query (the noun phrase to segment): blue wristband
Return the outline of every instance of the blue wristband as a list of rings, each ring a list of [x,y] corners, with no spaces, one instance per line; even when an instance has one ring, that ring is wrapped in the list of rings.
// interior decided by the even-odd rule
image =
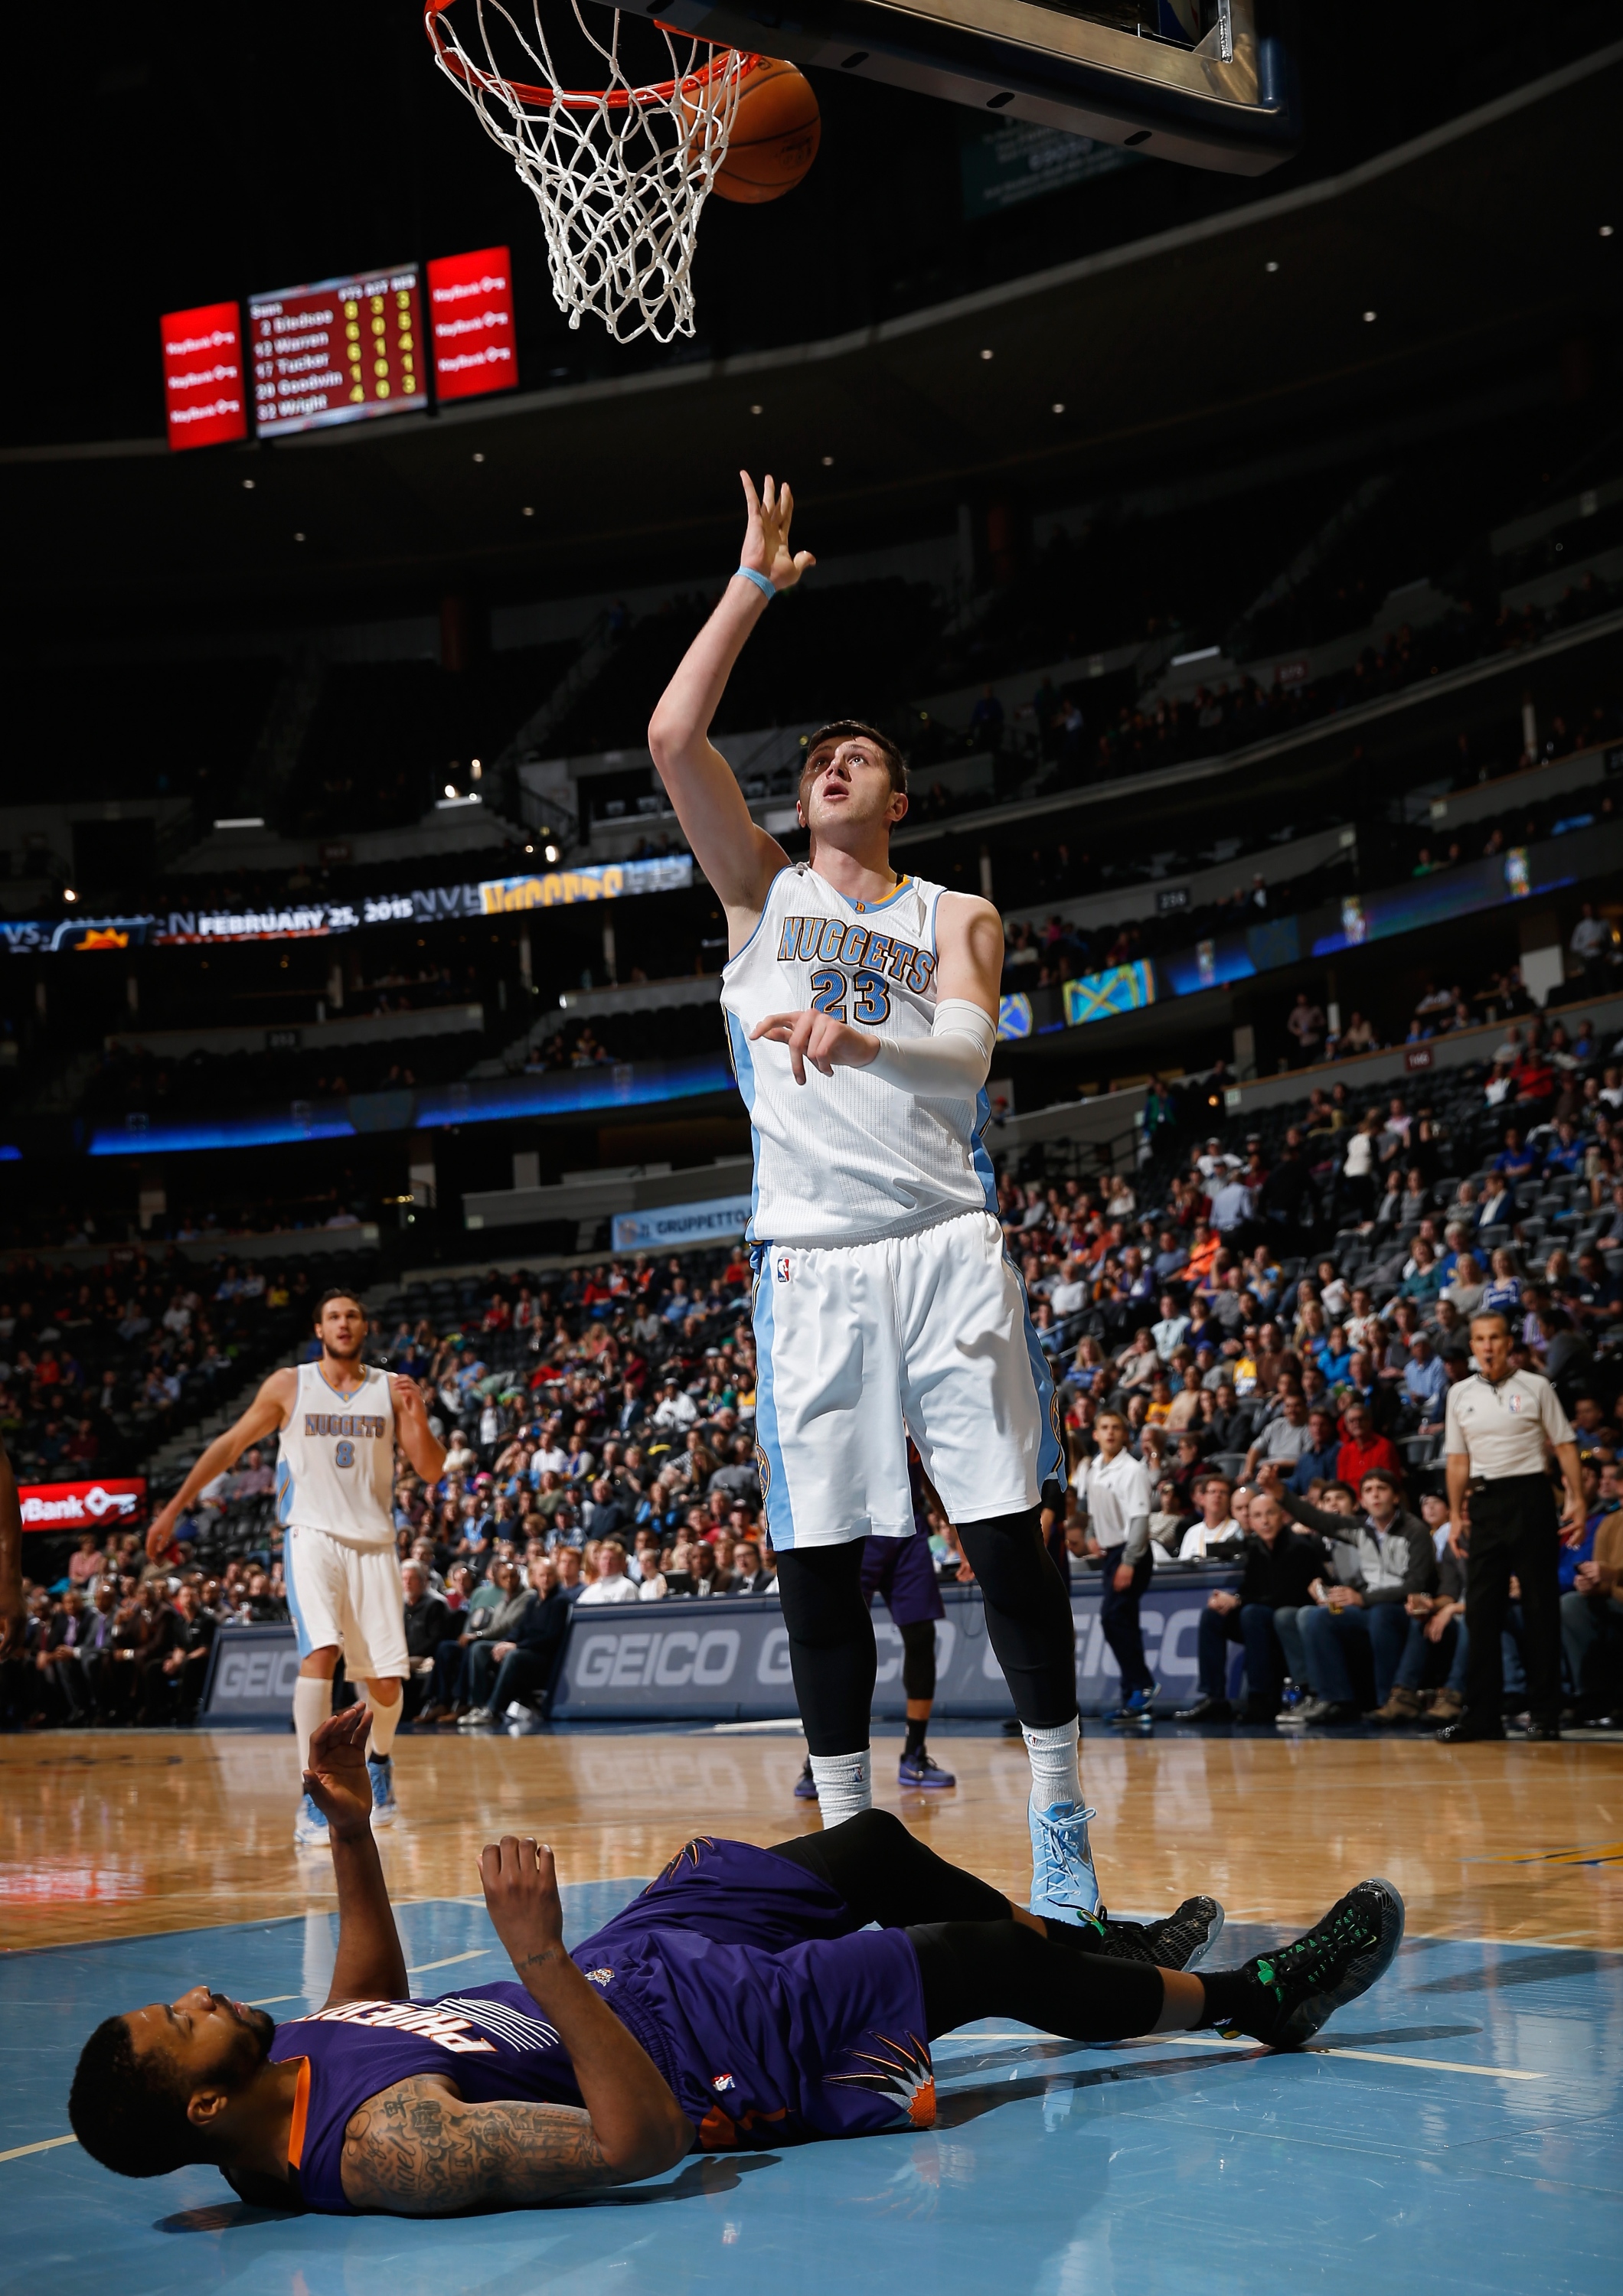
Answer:
[[[776,594],[774,586],[769,577],[754,570],[740,565],[737,572],[757,587],[770,603]]]

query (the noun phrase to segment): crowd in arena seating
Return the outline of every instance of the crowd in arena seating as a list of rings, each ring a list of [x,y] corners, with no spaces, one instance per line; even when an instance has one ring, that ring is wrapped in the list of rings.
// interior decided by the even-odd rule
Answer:
[[[1022,1260],[1042,1342],[1055,1365],[1074,1461],[1092,1455],[1095,1419],[1107,1406],[1123,1413],[1159,1501],[1150,1530],[1157,1562],[1231,1555],[1278,1595],[1282,1565],[1271,1553],[1288,1515],[1310,1532],[1309,1576],[1276,1601],[1248,1655],[1248,1720],[1275,1719],[1277,1686],[1291,1685],[1276,1718],[1292,1727],[1347,1722],[1368,1707],[1383,1723],[1457,1717],[1463,1669],[1462,1564],[1438,1550],[1446,1521],[1438,1472],[1448,1389],[1470,1374],[1469,1318],[1484,1306],[1511,1316],[1516,1365],[1549,1376],[1577,1431],[1592,1508],[1585,1543],[1562,1559],[1570,1691],[1576,1713],[1595,1720],[1617,1693],[1593,1675],[1591,1643],[1614,1656],[1622,1617],[1601,1530],[1619,1511],[1617,1414],[1623,1358],[1623,1081],[1583,1027],[1574,1039],[1532,1025],[1483,1070],[1382,1095],[1387,1106],[1359,1109],[1342,1085],[1268,1117],[1250,1133],[1232,1120],[1189,1139],[1202,1095],[1155,1106],[1149,1162],[1096,1193],[1082,1178],[1004,1178],[1001,1201],[1006,1234]],[[1213,1623],[1193,1718],[1227,1718],[1219,1645],[1229,1628]],[[1364,1628],[1339,1619],[1350,1607],[1376,1619],[1355,1691],[1343,1644]]]
[[[1237,1636],[1247,1652],[1248,1718],[1331,1726],[1368,1710],[1388,1723],[1454,1713],[1462,1667],[1462,1565],[1441,1546],[1440,1452],[1447,1391],[1468,1373],[1468,1318],[1482,1304],[1512,1316],[1517,1363],[1550,1377],[1576,1428],[1593,1506],[1586,1542],[1562,1561],[1572,1710],[1592,1721],[1615,1710],[1620,1549],[1618,1423],[1623,1346],[1623,1080],[1590,1029],[1518,1026],[1495,1061],[1355,1101],[1344,1080],[1248,1124],[1225,1112],[1225,1076],[1152,1101],[1138,1169],[1103,1177],[1068,1169],[1063,1147],[1035,1149],[999,1180],[999,1213],[1054,1375],[1073,1468],[1093,1456],[1100,1413],[1118,1410],[1153,1480],[1155,1563],[1236,1562],[1242,1600],[1203,1628],[1198,1720],[1227,1713],[1226,1668]],[[421,1383],[449,1456],[438,1485],[403,1473],[395,1497],[416,1726],[482,1725],[546,1709],[573,1605],[713,1598],[773,1589],[754,1434],[755,1365],[743,1250],[424,1283],[383,1301],[373,1335],[376,1357]],[[235,1621],[284,1614],[270,1443],[205,1490],[183,1529],[188,1563],[171,1578],[144,1569],[131,1534],[84,1544],[58,1586],[31,1590],[30,1644],[3,1692],[10,1719],[184,1719],[202,1679],[197,1651]],[[170,1266],[131,1271],[124,1327],[168,1296],[191,1313],[162,1326],[178,1348],[233,1327],[276,1284],[242,1268],[220,1270],[207,1300]],[[966,1570],[951,1527],[933,1513],[927,1524],[939,1570]],[[284,1335],[300,1331],[309,1281],[275,1287]],[[1090,1571],[1089,1529],[1080,1513],[1066,1527],[1074,1573]]]
[[[31,1256],[9,1261],[0,1297],[0,1430],[21,1482],[50,1481],[129,1472],[144,1456],[227,1398],[301,1332],[312,1286],[311,1270],[301,1261],[266,1267],[232,1259],[204,1268],[176,1251],[134,1249],[91,1270],[47,1264]]]

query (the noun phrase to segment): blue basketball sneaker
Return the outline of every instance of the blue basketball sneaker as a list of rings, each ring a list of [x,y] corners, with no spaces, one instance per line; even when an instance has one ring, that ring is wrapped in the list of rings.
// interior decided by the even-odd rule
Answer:
[[[295,1824],[294,1840],[297,1847],[330,1848],[331,1839],[327,1819],[307,1792],[302,1796]]]
[[[1097,1812],[1076,1802],[1053,1803],[1044,1812],[1027,1805],[1033,1857],[1033,1881],[1028,1909],[1042,1917],[1075,1924],[1097,1924],[1101,1914],[1100,1893],[1089,1844],[1088,1823]]]
[[[1159,1693],[1159,1685],[1152,1683],[1146,1687],[1136,1690],[1108,1718],[1114,1724],[1132,1724],[1151,1721],[1153,1718],[1153,1702]]]
[[[395,1797],[391,1757],[377,1758],[368,1756],[367,1767],[372,1794],[372,1824],[375,1830],[392,1824],[399,1815],[399,1806]]]

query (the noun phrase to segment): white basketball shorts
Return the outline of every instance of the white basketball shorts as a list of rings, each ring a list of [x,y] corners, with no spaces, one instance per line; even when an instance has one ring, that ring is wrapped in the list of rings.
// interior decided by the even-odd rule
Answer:
[[[336,1645],[342,1652],[347,1677],[352,1681],[406,1677],[408,1668],[404,1624],[404,1595],[398,1557],[392,1548],[362,1548],[319,1529],[295,1525],[287,1529],[284,1554],[285,1580],[301,1659],[315,1650]]]
[[[1053,1388],[1030,1321],[1025,1291],[992,1215],[972,1210],[907,1237],[833,1248],[754,1246],[754,1319],[757,1349],[757,1451],[770,1538],[777,1550],[844,1543],[870,1535],[907,1538],[914,1534],[906,1443],[909,1434],[952,1521],[969,1523],[1034,1507],[1046,1483],[1064,1481],[1064,1453]]]

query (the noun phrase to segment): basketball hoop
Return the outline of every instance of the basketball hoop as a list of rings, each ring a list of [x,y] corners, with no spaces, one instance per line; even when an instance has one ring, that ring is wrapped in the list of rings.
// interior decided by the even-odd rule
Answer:
[[[483,62],[468,53],[449,17],[454,0],[424,0],[424,23],[439,66],[472,102],[487,134],[510,158],[538,201],[546,234],[555,299],[573,330],[589,311],[622,343],[647,332],[661,342],[695,331],[690,274],[699,216],[723,160],[743,81],[760,60],[754,54],[680,35],[655,20],[650,23],[670,58],[671,77],[644,85],[630,79],[621,62],[621,12],[569,2],[575,26],[606,68],[602,89],[564,89],[541,18],[541,0],[527,0],[532,30],[521,21],[526,0],[465,0],[464,22],[476,16]],[[503,63],[534,71],[534,79],[508,78]],[[606,43],[588,28],[587,12],[605,25]]]

